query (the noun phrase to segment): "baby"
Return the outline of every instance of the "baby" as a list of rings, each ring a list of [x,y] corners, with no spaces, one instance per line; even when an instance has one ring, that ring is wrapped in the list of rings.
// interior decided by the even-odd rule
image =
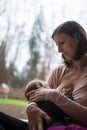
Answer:
[[[66,123],[64,121],[63,123],[63,119],[68,116],[68,115],[64,113],[61,109],[52,102],[50,101],[38,101],[37,104],[39,107],[40,108],[44,111],[51,117],[52,121],[52,123],[58,120],[59,122],[60,120],[59,124],[63,125],[64,124]],[[38,92],[38,84],[40,88],[41,87],[50,88],[45,82],[38,79],[35,79],[29,82],[28,83],[25,88],[25,96],[28,101],[29,101],[28,92],[32,91],[33,90],[37,89]],[[60,121],[62,120],[62,122]],[[56,124],[58,125],[58,123]]]
[[[50,88],[44,81],[37,79],[33,79],[35,80],[31,80],[30,83],[29,81],[25,88],[25,96],[27,100],[29,100],[28,93],[29,92],[33,90],[38,89],[38,84],[40,88],[41,87]]]

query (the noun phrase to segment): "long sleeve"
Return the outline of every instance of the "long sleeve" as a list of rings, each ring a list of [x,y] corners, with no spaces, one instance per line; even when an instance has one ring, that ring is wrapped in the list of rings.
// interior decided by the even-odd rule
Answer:
[[[59,107],[72,118],[74,119],[72,120],[75,120],[80,124],[86,125],[87,127],[87,67],[86,67],[83,74],[82,74],[80,78],[74,87],[73,93],[72,93],[74,100],[75,101],[73,101],[69,99],[64,95],[60,93],[58,93],[58,98],[57,96],[56,101],[52,101],[57,105],[59,106],[57,107]],[[55,69],[51,74],[51,76],[50,76],[48,81],[49,85],[52,85],[51,88],[57,88],[57,87],[61,82],[61,81],[66,69],[65,69],[62,67]]]
[[[53,102],[57,105],[59,106],[57,107],[60,107],[63,111],[69,115],[75,120],[82,124],[87,126],[87,107],[82,105],[81,104],[76,102],[77,101],[71,101],[73,100],[69,99],[65,96],[61,94],[58,94],[58,98],[56,99],[57,100]],[[87,100],[85,100],[86,101],[87,103]]]

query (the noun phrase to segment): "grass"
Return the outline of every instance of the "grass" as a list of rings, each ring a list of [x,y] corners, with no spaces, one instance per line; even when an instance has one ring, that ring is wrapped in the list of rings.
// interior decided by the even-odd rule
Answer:
[[[0,104],[1,104],[5,105],[3,104],[7,105],[5,104],[10,105],[23,106],[24,106],[28,103],[24,100],[12,99],[8,99],[0,98]]]

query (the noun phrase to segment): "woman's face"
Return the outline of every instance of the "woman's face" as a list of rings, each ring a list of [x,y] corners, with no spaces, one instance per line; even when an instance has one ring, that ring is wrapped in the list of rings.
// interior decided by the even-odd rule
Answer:
[[[56,44],[57,48],[58,46],[58,51],[62,53],[67,60],[74,60],[75,55],[77,48],[78,39],[77,39],[76,35],[72,37],[64,33],[60,33],[62,34],[55,34],[54,36],[54,40]]]

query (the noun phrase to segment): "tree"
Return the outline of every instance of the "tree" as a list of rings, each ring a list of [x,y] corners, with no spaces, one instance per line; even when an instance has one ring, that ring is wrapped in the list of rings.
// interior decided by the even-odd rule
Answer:
[[[44,25],[43,20],[44,22],[43,17],[43,12],[42,7],[40,11],[40,12],[37,17],[32,29],[31,36],[29,42],[29,48],[30,58],[27,65],[29,70],[28,71],[28,79],[30,80],[37,76],[38,70],[37,66],[38,66],[39,63],[40,65],[41,53],[41,47],[42,41],[41,36],[43,32]]]
[[[4,82],[7,82],[8,78],[7,80],[7,75],[6,62],[6,58],[5,60],[6,56],[5,52],[6,50],[6,43],[2,41],[1,45],[0,46],[0,84]]]

